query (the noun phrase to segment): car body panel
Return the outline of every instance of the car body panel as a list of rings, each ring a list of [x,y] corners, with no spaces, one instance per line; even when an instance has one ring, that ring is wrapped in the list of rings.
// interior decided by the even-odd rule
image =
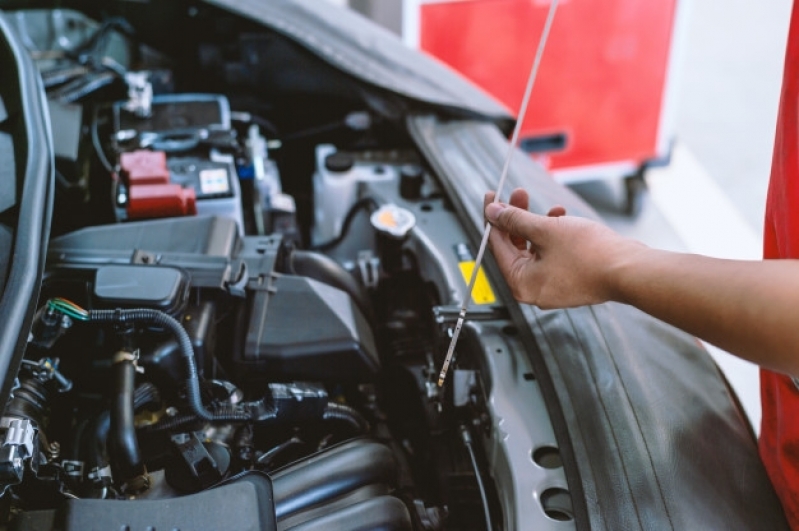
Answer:
[[[15,72],[16,82],[4,82],[0,94],[4,115],[0,120],[0,135],[11,138],[15,160],[4,162],[5,167],[13,166],[15,171],[2,173],[5,180],[0,185],[5,190],[16,190],[14,205],[6,209],[7,216],[2,226],[3,255],[0,260],[3,264],[3,292],[0,298],[0,313],[3,317],[3,325],[0,329],[0,405],[4,405],[13,386],[18,366],[23,354],[42,278],[52,209],[53,179],[53,154],[50,125],[39,74],[13,30],[11,24],[0,13],[0,32],[4,40],[0,43],[0,66],[4,72]]]
[[[318,0],[282,0],[263,2],[256,0],[209,0],[210,4],[238,13],[291,38],[333,66],[365,82],[417,101],[437,106],[456,114],[488,118],[507,128],[510,123],[509,111],[497,101],[442,63],[430,57],[407,48],[396,36],[368,21],[358,14]]]

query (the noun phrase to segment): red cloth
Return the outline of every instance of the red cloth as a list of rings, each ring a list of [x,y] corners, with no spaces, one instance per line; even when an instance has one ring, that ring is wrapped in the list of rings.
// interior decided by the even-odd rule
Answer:
[[[766,211],[764,242],[764,258],[799,258],[799,0],[794,5],[789,32],[779,113]],[[761,369],[761,397],[763,410],[760,441],[760,454],[770,477],[781,500],[792,529],[799,530],[799,390],[789,377]]]

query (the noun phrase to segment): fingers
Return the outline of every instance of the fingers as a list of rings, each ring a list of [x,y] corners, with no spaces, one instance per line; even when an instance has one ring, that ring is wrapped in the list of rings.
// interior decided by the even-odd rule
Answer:
[[[529,197],[527,192],[524,189],[518,188],[512,191],[509,201],[509,204],[520,209],[525,210],[529,210]]]
[[[507,276],[513,262],[516,258],[521,248],[515,242],[511,241],[511,237],[506,233],[499,230],[492,230],[489,237],[489,245],[500,269],[507,278]],[[493,204],[498,206],[498,203],[494,203],[495,192],[487,192],[484,197],[484,215],[489,205]],[[487,217],[485,222],[489,223]],[[520,198],[516,198],[517,202]],[[526,242],[524,245],[526,249]]]
[[[493,202],[495,197],[495,193],[491,191],[488,191],[484,196],[483,209],[485,214],[485,210],[488,205]],[[484,216],[484,220],[487,224],[488,220],[485,217],[485,215]]]
[[[528,241],[541,241],[547,233],[547,223],[544,217],[528,212],[529,204],[529,195],[524,189],[518,188],[513,190],[509,199],[509,204],[495,202],[495,192],[487,192],[484,197],[484,212],[486,221],[508,234],[510,244],[518,250],[526,250]],[[566,215],[566,211],[564,207],[556,205],[549,210],[547,217],[560,217]]]
[[[509,204],[522,209],[527,210],[529,207],[529,195],[523,188],[517,188],[512,191],[509,201]],[[484,196],[484,209],[489,203],[494,202],[496,195],[494,191],[487,191]]]
[[[521,252],[511,240],[509,235],[492,227],[489,237],[489,245],[496,261],[504,277],[508,278],[514,262],[519,256]]]
[[[497,228],[507,233],[511,236],[519,237],[532,242],[540,242],[546,238],[548,221],[546,217],[540,216],[515,207],[498,203],[492,203],[486,206],[485,214],[489,222]]]
[[[527,193],[524,189],[518,188],[512,191],[509,201],[510,205],[526,211],[529,206],[529,197]],[[510,238],[512,244],[519,250],[527,250],[527,243],[526,239],[515,235],[511,235]]]

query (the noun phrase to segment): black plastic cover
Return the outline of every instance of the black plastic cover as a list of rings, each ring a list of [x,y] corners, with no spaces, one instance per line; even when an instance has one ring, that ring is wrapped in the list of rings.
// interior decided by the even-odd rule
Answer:
[[[251,311],[244,352],[237,353],[235,362],[242,378],[252,378],[254,374],[278,376],[284,379],[348,382],[371,380],[380,368],[371,328],[349,295],[338,289],[305,277],[271,276],[269,285],[255,290],[251,296]]]
[[[98,307],[111,308],[153,308],[173,315],[185,306],[189,287],[189,279],[185,272],[172,267],[128,265],[107,265],[99,268],[96,272],[94,286],[94,297]]]
[[[273,531],[277,530],[271,481],[265,476],[258,474],[248,474],[229,483],[216,488],[188,496],[156,500],[121,501],[117,500],[82,499],[67,500],[57,511],[35,511],[23,513],[9,526],[12,531],[78,531],[131,529],[214,531],[225,529],[234,529],[238,531]]]
[[[97,263],[99,258],[105,258],[109,261],[122,260],[129,261],[133,252],[138,249],[153,253],[197,254],[207,256],[229,257],[238,245],[237,231],[235,221],[223,217],[204,217],[175,218],[90,227],[75,231],[52,240],[50,248],[49,264],[71,263]]]
[[[52,240],[48,257],[48,282],[63,275],[67,278],[74,278],[74,270],[84,270],[90,274],[99,267],[106,264],[134,264],[171,266],[188,272],[193,288],[224,288],[231,275],[239,275],[239,269],[231,270],[230,258],[241,246],[236,222],[228,218],[205,216],[196,216],[90,227],[71,232]]]

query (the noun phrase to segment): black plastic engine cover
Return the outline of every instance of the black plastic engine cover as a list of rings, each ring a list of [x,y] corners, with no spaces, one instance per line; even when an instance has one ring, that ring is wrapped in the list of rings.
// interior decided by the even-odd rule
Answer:
[[[347,293],[309,278],[285,275],[273,275],[268,279],[268,284],[252,291],[249,323],[244,351],[237,354],[235,362],[240,376],[244,379],[252,379],[254,375],[278,375],[284,379],[320,381],[355,382],[370,381],[379,370],[379,362],[372,332],[368,322]]]
[[[96,308],[154,308],[174,316],[182,310],[185,306],[189,290],[189,279],[186,273],[177,268],[145,265],[125,265],[113,264],[99,267],[96,272],[93,293]]]
[[[216,488],[188,496],[155,500],[120,501],[116,500],[84,499],[67,500],[57,511],[33,511],[22,513],[10,526],[11,531],[43,531],[48,530],[71,531],[134,529],[170,530],[175,529],[217,531],[223,529],[235,529],[241,531],[277,531],[271,481],[263,474],[248,474],[242,477]]]

